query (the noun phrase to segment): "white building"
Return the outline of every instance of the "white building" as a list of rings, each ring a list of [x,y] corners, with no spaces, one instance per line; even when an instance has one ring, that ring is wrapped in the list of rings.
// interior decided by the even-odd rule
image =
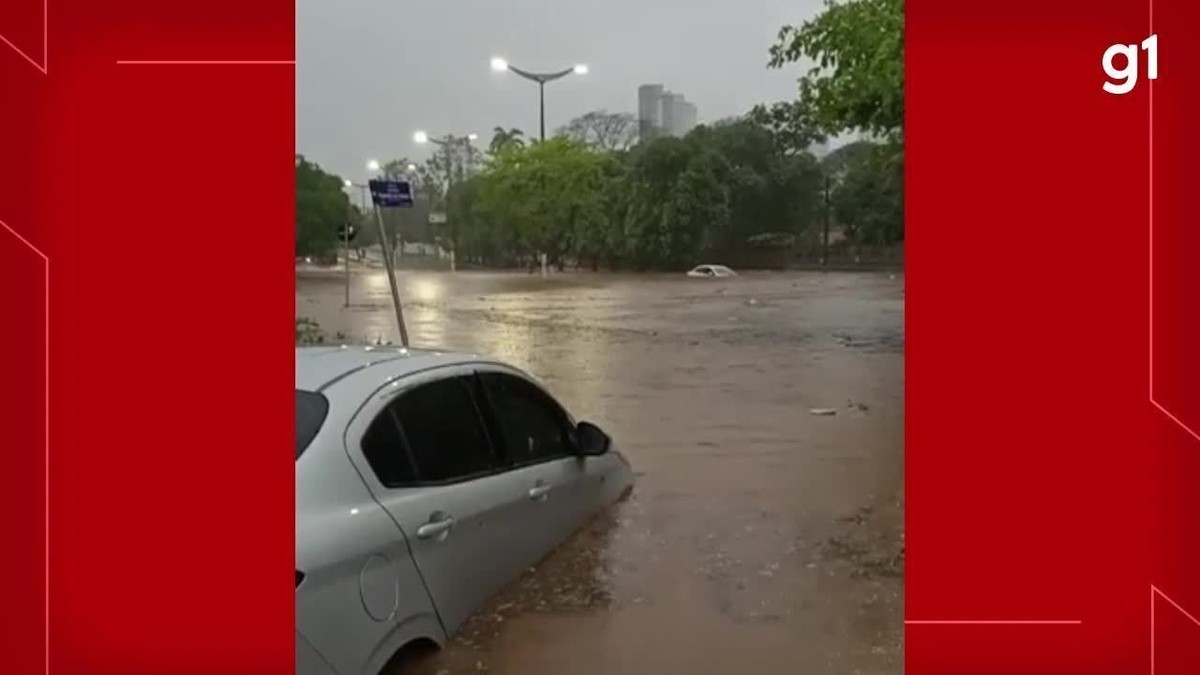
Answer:
[[[657,84],[649,84],[638,87],[638,105],[639,139],[645,141],[654,137],[662,126],[661,111],[661,99],[664,93],[663,85]]]
[[[662,135],[667,135],[679,137],[685,135],[697,125],[698,108],[681,94],[666,91],[661,84],[639,86],[638,99],[639,139],[643,141]]]

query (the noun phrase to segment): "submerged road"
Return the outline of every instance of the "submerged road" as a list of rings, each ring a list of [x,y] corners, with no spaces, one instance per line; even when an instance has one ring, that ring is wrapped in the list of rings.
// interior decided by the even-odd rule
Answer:
[[[903,670],[903,276],[868,273],[765,273],[715,280],[669,275],[562,274],[546,279],[519,273],[401,272],[400,282],[412,345],[461,350],[497,356],[537,375],[579,418],[595,421],[611,433],[638,473],[635,492],[517,581],[463,628],[450,645],[418,670],[432,674],[492,672],[516,675],[602,674],[900,674]],[[354,273],[351,308],[343,308],[342,276],[337,272],[297,271],[296,313],[318,322],[328,340],[398,341],[386,280],[381,270]]]

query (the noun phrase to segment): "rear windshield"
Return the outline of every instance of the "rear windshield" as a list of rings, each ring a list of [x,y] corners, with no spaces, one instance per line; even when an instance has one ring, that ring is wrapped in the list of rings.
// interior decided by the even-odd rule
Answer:
[[[298,460],[320,429],[327,415],[329,406],[327,399],[320,394],[296,389],[296,432],[295,436],[296,450],[296,459]]]

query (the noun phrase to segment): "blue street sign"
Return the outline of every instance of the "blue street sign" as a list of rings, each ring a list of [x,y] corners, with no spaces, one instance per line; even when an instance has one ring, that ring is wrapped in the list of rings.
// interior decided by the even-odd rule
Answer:
[[[413,207],[413,200],[411,186],[408,181],[386,180],[369,180],[369,186],[373,203],[380,207]]]

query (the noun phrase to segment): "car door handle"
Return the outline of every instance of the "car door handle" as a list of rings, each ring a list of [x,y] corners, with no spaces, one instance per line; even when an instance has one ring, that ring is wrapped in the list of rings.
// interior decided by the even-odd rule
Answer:
[[[538,501],[542,501],[547,498],[551,490],[552,486],[547,484],[539,484],[528,490],[528,495],[531,500]]]
[[[418,538],[427,539],[438,537],[449,532],[455,524],[455,520],[451,517],[442,518],[444,519],[432,521],[420,526],[417,531]]]

